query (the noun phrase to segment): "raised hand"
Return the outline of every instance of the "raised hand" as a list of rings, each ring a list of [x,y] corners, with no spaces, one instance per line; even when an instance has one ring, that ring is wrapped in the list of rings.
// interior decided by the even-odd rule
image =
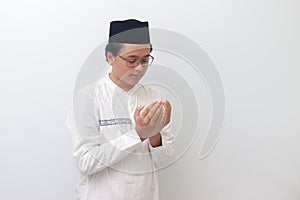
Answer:
[[[168,107],[164,101],[155,101],[146,107],[144,111],[141,110],[145,107],[143,106],[137,107],[134,114],[134,118],[136,123],[136,130],[140,137],[141,138],[148,138],[153,136],[159,133],[164,126],[166,125],[167,119],[167,114],[166,110],[170,108],[170,106]]]

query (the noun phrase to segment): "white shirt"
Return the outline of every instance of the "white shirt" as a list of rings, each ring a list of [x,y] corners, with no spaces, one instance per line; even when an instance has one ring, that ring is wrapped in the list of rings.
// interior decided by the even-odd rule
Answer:
[[[158,182],[155,170],[165,167],[172,162],[173,148],[173,134],[171,134],[171,122],[161,130],[162,146],[156,147],[152,147],[148,140],[141,141],[135,129],[135,122],[133,116],[136,107],[140,105],[145,105],[145,107],[155,100],[163,98],[159,91],[153,88],[139,84],[135,85],[128,93],[119,87],[107,76],[96,83],[81,90],[74,98],[72,114],[68,117],[68,126],[72,134],[74,147],[73,156],[75,160],[77,167],[81,174],[81,178],[76,190],[79,200],[100,200],[104,199],[117,200],[159,200],[159,191]]]

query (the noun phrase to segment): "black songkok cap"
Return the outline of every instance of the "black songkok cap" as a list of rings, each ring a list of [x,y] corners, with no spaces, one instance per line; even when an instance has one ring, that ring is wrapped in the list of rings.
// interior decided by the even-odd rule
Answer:
[[[130,20],[118,21],[113,21],[110,23],[109,42],[110,43],[122,43],[141,44],[149,44],[150,42],[149,31],[148,26],[148,22],[143,22],[133,19],[128,19]]]

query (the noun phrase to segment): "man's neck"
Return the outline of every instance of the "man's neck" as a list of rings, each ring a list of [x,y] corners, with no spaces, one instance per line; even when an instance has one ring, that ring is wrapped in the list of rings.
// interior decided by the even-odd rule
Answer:
[[[110,73],[109,76],[110,79],[119,87],[123,90],[127,92],[133,88],[135,86],[127,84],[116,77],[114,76]]]

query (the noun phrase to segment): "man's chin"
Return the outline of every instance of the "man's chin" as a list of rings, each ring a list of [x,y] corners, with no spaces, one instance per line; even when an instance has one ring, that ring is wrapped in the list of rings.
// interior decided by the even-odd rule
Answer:
[[[126,83],[133,86],[135,85],[140,81],[141,77],[130,77],[125,81],[124,82]]]
[[[122,80],[123,84],[125,84],[129,86],[133,87],[140,81],[138,80],[125,80],[127,81],[123,80],[123,82]]]
[[[129,81],[128,83],[129,85],[134,86],[138,83],[139,83],[139,80],[135,80],[137,81]]]

